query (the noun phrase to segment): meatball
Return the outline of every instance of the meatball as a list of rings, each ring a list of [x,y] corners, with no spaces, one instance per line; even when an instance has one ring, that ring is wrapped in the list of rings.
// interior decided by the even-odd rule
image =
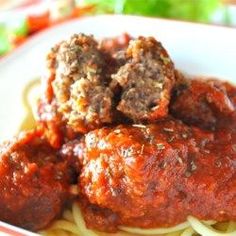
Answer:
[[[69,184],[71,180],[71,174],[66,162],[61,160],[54,150],[44,140],[39,137],[37,133],[32,132],[28,133],[21,133],[19,137],[0,145],[0,220],[24,228],[35,231],[44,228],[56,218],[60,215],[62,209],[66,202],[70,198],[69,189]]]
[[[62,143],[76,138],[78,134],[84,133],[106,125],[140,121],[154,122],[158,119],[167,116],[171,90],[174,82],[174,66],[162,45],[153,38],[148,38],[140,37],[136,40],[130,41],[132,39],[126,34],[116,38],[102,40],[99,45],[92,36],[87,36],[83,34],[79,34],[71,37],[68,41],[64,41],[55,46],[48,55],[47,59],[48,69],[48,74],[44,82],[45,84],[44,95],[40,100],[38,108],[39,118],[39,123],[52,146],[59,148]]]
[[[119,225],[148,228],[173,226],[186,220],[188,215],[192,215],[201,219],[211,219],[219,221],[230,220],[236,220],[235,164],[236,156],[234,147],[236,139],[236,131],[225,130],[220,133],[213,133],[186,126],[181,121],[171,120],[166,120],[153,125],[122,125],[112,128],[99,129],[88,133],[82,141],[75,148],[77,156],[81,160],[82,168],[79,180],[79,187],[83,195],[93,206],[95,217],[91,216],[93,210],[83,214],[90,214],[85,218],[89,227],[105,230],[97,223],[92,222],[97,216],[99,206],[102,212],[108,212],[110,225],[109,230],[116,231]],[[215,148],[216,144],[219,148]]]
[[[182,120],[188,124],[198,126],[202,128],[214,130],[218,127],[221,127],[221,123],[226,124],[226,120],[232,119],[235,114],[235,107],[234,103],[231,99],[236,93],[236,89],[231,85],[227,83],[212,79],[186,79],[181,75],[179,74],[178,82],[176,83],[172,99],[170,106],[170,111],[173,116],[177,118]]]
[[[121,98],[117,107],[117,109],[134,121],[148,121],[152,122],[159,118],[167,116],[168,110],[168,106],[170,98],[170,92],[175,81],[174,72],[174,66],[166,51],[160,43],[151,37],[139,37],[138,39],[130,41],[129,45],[126,51],[126,63],[114,74],[112,76],[113,81],[111,86],[115,87],[118,85],[121,89]]]
[[[62,115],[62,119],[66,121],[66,124],[76,132],[84,133],[88,130],[96,128],[100,126],[104,123],[110,123],[112,120],[112,113],[111,115],[113,93],[107,85],[109,81],[104,70],[106,63],[105,57],[102,52],[98,49],[98,45],[92,36],[87,36],[83,34],[79,34],[77,35],[73,35],[68,41],[64,41],[54,47],[51,51],[48,57],[49,75],[50,80],[48,80],[51,86],[52,94],[51,99],[55,97],[58,112]]]

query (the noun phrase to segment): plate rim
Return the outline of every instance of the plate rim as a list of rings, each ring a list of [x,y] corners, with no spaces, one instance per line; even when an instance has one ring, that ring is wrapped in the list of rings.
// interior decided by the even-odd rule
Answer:
[[[76,22],[90,20],[98,18],[102,19],[117,18],[117,19],[121,18],[125,19],[126,17],[126,20],[130,18],[134,20],[149,20],[155,22],[167,24],[182,25],[182,26],[187,25],[199,28],[203,28],[211,30],[216,30],[232,32],[236,34],[236,28],[219,25],[213,25],[204,23],[196,22],[192,22],[173,19],[168,19],[156,17],[152,17],[133,15],[124,15],[118,14],[114,15],[108,14],[101,14],[103,15],[88,16],[84,16],[64,22],[60,24],[54,26],[43,30],[31,36],[30,37],[26,42],[19,46],[7,55],[0,58],[0,67],[4,66],[6,64],[10,63],[12,60],[26,51],[28,51],[31,46],[35,46],[41,39],[44,39],[47,34],[50,34],[59,30]]]

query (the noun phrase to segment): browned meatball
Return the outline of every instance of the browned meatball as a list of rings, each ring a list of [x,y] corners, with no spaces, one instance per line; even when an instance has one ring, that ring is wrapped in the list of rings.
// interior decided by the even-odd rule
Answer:
[[[199,127],[213,130],[217,128],[217,127],[221,127],[221,123],[224,125],[232,119],[235,114],[235,104],[232,99],[235,97],[236,91],[235,87],[227,83],[212,79],[190,79],[184,78],[184,76],[178,73],[177,76],[177,83],[176,83],[170,107],[171,114],[175,117],[182,120],[188,124],[193,125],[199,126]]]
[[[69,200],[69,186],[71,174],[66,162],[62,161],[53,149],[35,133],[21,133],[19,137],[5,143],[0,146],[0,220],[34,231],[44,228],[58,216],[59,216],[66,201]]]
[[[68,41],[64,41],[54,47],[51,52],[48,58],[48,62],[50,74],[49,77],[54,77],[48,82],[52,84],[52,98],[55,96],[58,111],[66,122],[74,131],[83,133],[89,130],[100,126],[104,123],[110,123],[112,120],[111,107],[112,109],[112,100],[113,94],[109,87],[106,86],[109,81],[107,79],[104,70],[106,64],[105,57],[102,52],[98,49],[98,45],[92,36],[87,36],[83,34],[79,34],[77,35],[73,35]]]
[[[120,67],[117,73],[112,75],[113,80],[112,85],[116,87],[117,83],[121,88],[121,99],[117,107],[117,109],[133,120],[136,121],[150,121],[152,122],[161,117],[165,117],[168,112],[168,106],[170,98],[170,93],[175,80],[174,73],[174,66],[166,51],[160,43],[151,37],[139,37],[138,39],[130,41],[129,46],[126,51],[126,63]]]
[[[127,126],[121,125],[114,128],[105,128],[92,131],[86,135],[83,141],[74,148],[76,154],[81,161],[82,168],[79,180],[79,187],[84,196],[92,204],[89,210],[84,210],[87,226],[103,230],[106,225],[110,225],[106,230],[115,231],[119,225],[148,228],[173,226],[186,220],[188,215],[192,215],[201,219],[213,219],[218,221],[229,220],[236,220],[236,211],[235,207],[236,201],[236,171],[235,167],[236,153],[234,148],[236,139],[235,123],[232,128],[215,132],[208,132],[185,125],[181,121],[171,120],[165,120],[156,124]],[[106,220],[102,217],[103,213],[110,219]]]
[[[39,120],[51,144],[55,147],[59,147],[65,141],[73,139],[80,133],[84,133],[106,125],[117,123],[124,123],[132,121],[147,121],[154,122],[159,118],[167,117],[170,94],[174,81],[174,67],[167,53],[160,43],[153,38],[148,38],[140,37],[139,39],[131,41],[128,35],[103,41],[99,45],[92,36],[86,36],[82,34],[71,36],[68,41],[64,41],[55,46],[48,55],[48,75],[44,83],[46,82],[44,97],[41,100],[38,107],[39,115]]]

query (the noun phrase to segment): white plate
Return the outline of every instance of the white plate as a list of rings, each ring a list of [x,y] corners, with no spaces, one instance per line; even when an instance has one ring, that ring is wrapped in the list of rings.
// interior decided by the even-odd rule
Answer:
[[[74,33],[82,32],[88,34],[92,34],[99,38],[118,35],[124,32],[127,32],[134,36],[145,35],[154,36],[161,41],[170,54],[176,65],[176,67],[190,74],[216,76],[236,83],[236,29],[172,21],[150,18],[131,16],[98,16],[94,17],[83,18],[60,25],[45,31],[33,37],[25,44],[21,47],[17,49],[10,55],[0,61],[0,80],[1,84],[0,89],[0,139],[8,137],[15,133],[20,123],[24,116],[24,111],[21,105],[21,92],[24,85],[29,81],[43,73],[44,69],[45,54],[54,43],[67,38]]]

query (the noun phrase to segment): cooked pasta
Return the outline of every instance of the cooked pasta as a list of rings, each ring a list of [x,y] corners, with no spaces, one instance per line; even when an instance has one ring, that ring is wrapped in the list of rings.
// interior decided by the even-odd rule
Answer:
[[[22,93],[22,100],[23,108],[25,111],[25,116],[20,126],[20,131],[23,130],[29,130],[36,127],[36,119],[37,113],[35,109],[37,109],[37,105],[36,104],[39,97],[40,83],[40,79],[35,79],[31,81],[24,87],[24,89]]]
[[[51,236],[62,235],[75,236],[73,235],[82,236],[119,236],[150,235],[178,236],[191,236],[195,235],[212,236],[236,236],[236,222],[231,222],[233,221],[219,223],[214,221],[202,221],[192,216],[188,217],[187,221],[176,226],[168,228],[144,229],[135,228],[127,227],[120,227],[120,231],[116,233],[110,233],[98,232],[93,230],[87,229],[81,212],[79,207],[77,203],[75,202],[72,207],[72,210],[65,210],[63,214],[62,219],[56,221],[46,230],[40,233],[45,236]],[[218,230],[221,228],[223,230]]]
[[[177,236],[191,236],[195,235],[212,236],[236,236],[236,222],[231,221],[227,222],[203,221],[199,220],[193,216],[189,216],[186,222],[184,222],[173,227],[166,228],[146,229],[135,228],[123,226],[119,227],[120,231],[116,233],[106,233],[88,229],[86,225],[79,207],[76,201],[73,205],[71,210],[67,209],[64,212],[62,218],[54,222],[49,228],[44,231],[40,232],[41,235],[48,236],[116,236],[123,236],[146,235],[154,235]],[[21,129],[30,129],[35,126],[36,112],[32,108],[37,100],[38,96],[38,92],[34,92],[39,90],[40,81],[37,79],[27,84],[23,92],[22,99],[23,104],[26,112],[24,121],[22,122]]]
[[[213,87],[211,82],[206,82],[196,79],[190,83],[183,77],[175,71],[174,65],[162,46],[153,38],[141,37],[129,44],[130,38],[122,47],[126,48],[128,46],[126,58],[122,58],[125,64],[120,66],[120,59],[116,58],[117,62],[112,69],[114,74],[110,74],[109,80],[106,73],[107,59],[103,56],[111,49],[99,49],[95,40],[91,36],[81,35],[75,35],[68,41],[64,41],[58,45],[49,53],[48,60],[50,74],[47,85],[51,88],[50,95],[55,104],[44,104],[46,112],[49,105],[53,116],[55,107],[57,117],[51,121],[39,120],[47,127],[53,127],[52,130],[63,130],[65,138],[58,147],[66,141],[71,140],[67,135],[67,127],[72,137],[76,137],[76,134],[86,134],[109,124],[120,124],[120,119],[124,118],[140,124],[132,123],[127,132],[135,128],[146,128],[146,124],[153,123],[157,126],[158,119],[166,117],[175,119],[174,127],[182,122],[178,131],[181,141],[175,145],[189,146],[197,152],[204,151],[209,154],[210,150],[199,149],[187,143],[188,135],[194,125],[197,127],[215,130],[218,124],[217,120],[223,117],[225,122],[234,109],[229,97],[223,90],[231,90],[226,86],[221,91],[217,82]],[[106,233],[87,228],[83,215],[80,209],[79,201],[75,200],[70,210],[65,208],[61,218],[55,221],[46,229],[38,233],[45,236],[127,236],[144,235],[181,236],[236,236],[236,222],[230,221],[225,222],[207,221],[200,220],[193,216],[189,215],[186,221],[172,227],[148,228],[129,227],[121,224],[116,233]],[[30,130],[36,127],[38,118],[36,110],[40,80],[36,78],[26,85],[22,97],[22,101],[25,112],[25,117],[20,126],[20,130]],[[148,153],[148,157],[162,151],[166,146],[153,140],[159,134],[155,132],[152,138],[148,133],[143,139],[143,133],[138,131],[140,142],[135,141],[130,138],[130,144],[142,144],[137,157],[144,156],[145,149],[144,144],[153,148],[153,152]],[[163,142],[171,147],[177,135],[171,134],[175,131],[170,127],[160,126],[163,130]],[[198,168],[193,160],[186,159],[191,162],[185,174],[187,178]],[[149,211],[154,208],[155,195],[153,195],[151,204],[146,208],[141,209],[141,213]],[[162,215],[158,219],[155,214],[149,221],[159,225]],[[66,127],[55,127],[51,124],[57,119],[59,124]],[[100,205],[114,213],[117,210],[111,209],[100,202]],[[143,170],[146,166],[144,164],[134,168],[135,172],[139,168]],[[217,117],[214,111],[218,109],[221,113],[222,117]],[[179,94],[171,108],[171,99]],[[143,190],[146,194],[150,197],[152,190]],[[110,130],[112,134],[120,134],[119,130]],[[117,157],[124,158],[130,156],[126,153]],[[86,177],[83,183],[80,175],[80,181],[87,187]],[[122,116],[116,120],[117,110]],[[162,169],[166,163],[164,162],[157,168]],[[183,164],[183,160],[179,158],[177,164]],[[151,187],[156,188],[155,183],[150,182]],[[116,111],[113,115],[114,106],[117,102]],[[153,176],[154,181],[157,175],[155,170]],[[160,211],[157,205],[154,213]],[[103,154],[99,148],[95,152],[99,153]],[[185,216],[177,212],[175,216]],[[105,198],[108,204],[111,198]],[[169,142],[164,142],[167,135]],[[104,166],[111,164],[104,161]],[[156,145],[154,151],[152,141]],[[209,92],[208,97],[202,97]],[[116,100],[115,96],[119,97],[120,101]],[[165,216],[166,209],[162,208]],[[90,191],[97,192],[96,188]],[[104,137],[97,135],[98,139]],[[142,181],[147,179],[139,177]],[[146,139],[151,142],[146,144]],[[163,199],[168,199],[168,194]],[[103,136],[108,137],[107,132]],[[116,147],[116,141],[112,150]],[[194,104],[195,110],[191,109]],[[174,173],[171,178],[175,179]],[[119,191],[125,190],[121,187]],[[100,50],[105,50],[102,54]],[[174,95],[172,90],[176,90]],[[214,156],[214,151],[210,154]],[[193,209],[191,205],[188,209]],[[180,218],[179,222],[185,218]],[[161,78],[158,82],[157,77]]]

